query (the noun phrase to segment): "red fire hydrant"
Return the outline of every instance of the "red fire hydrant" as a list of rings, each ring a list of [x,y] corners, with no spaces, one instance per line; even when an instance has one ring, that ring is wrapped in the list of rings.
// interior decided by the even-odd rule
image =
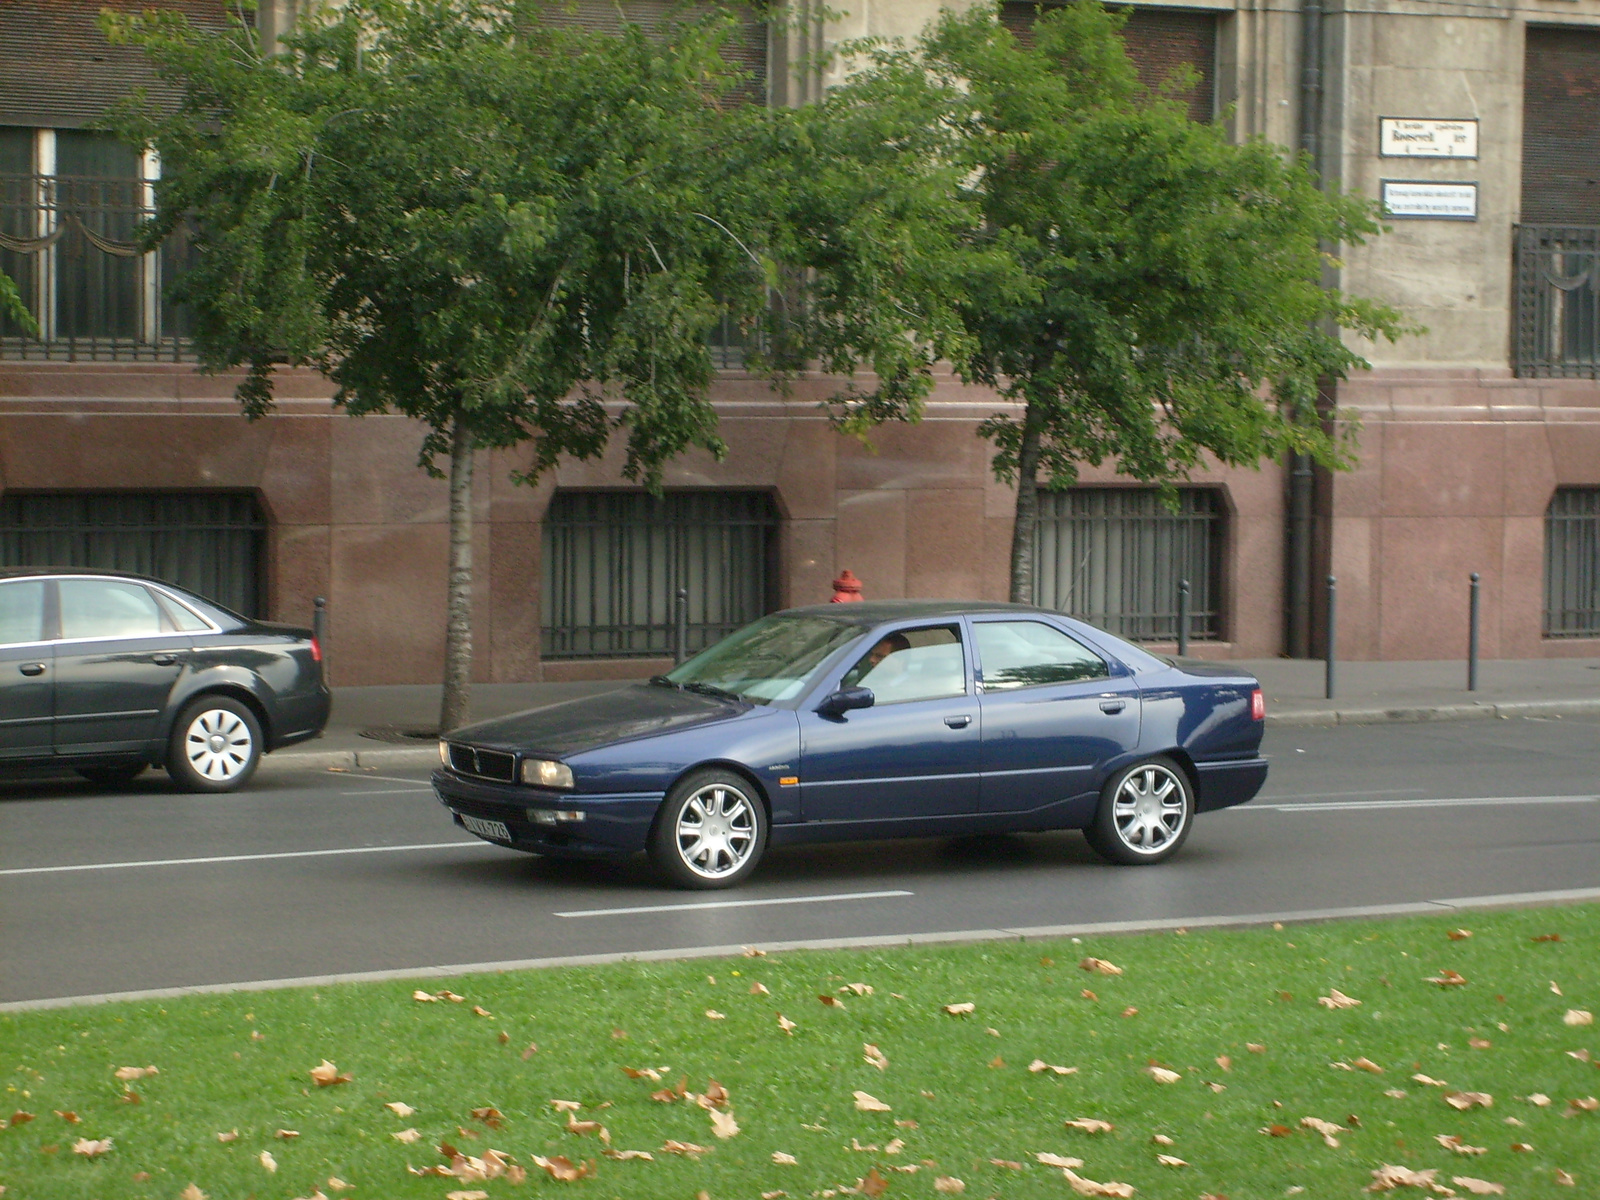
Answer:
[[[859,602],[863,600],[862,590],[864,585],[848,568],[841,571],[840,576],[833,581],[834,594],[831,598],[830,603],[852,602]]]

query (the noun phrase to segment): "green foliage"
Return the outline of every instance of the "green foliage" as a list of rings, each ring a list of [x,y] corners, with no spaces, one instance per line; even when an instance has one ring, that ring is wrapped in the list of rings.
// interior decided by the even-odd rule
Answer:
[[[1176,102],[1141,86],[1117,35],[1123,18],[1088,0],[1040,12],[1034,49],[1023,48],[987,11],[945,15],[912,53],[879,61],[876,73],[906,81],[926,69],[928,111],[960,135],[953,140],[985,258],[973,261],[957,304],[967,353],[955,360],[965,376],[1025,405],[1024,415],[996,414],[982,429],[995,444],[999,477],[1062,488],[1075,481],[1080,464],[1113,461],[1126,475],[1165,483],[1183,477],[1207,455],[1227,465],[1253,465],[1262,458],[1294,450],[1340,466],[1343,446],[1325,428],[1314,402],[1319,382],[1366,365],[1340,338],[1340,330],[1371,338],[1402,333],[1397,313],[1322,286],[1328,246],[1359,242],[1379,231],[1370,202],[1322,191],[1306,165],[1260,139],[1232,145],[1218,126],[1193,123]]]
[[[0,316],[5,316],[16,322],[29,333],[37,335],[38,327],[14,281],[5,272],[0,272]]]
[[[706,335],[725,312],[768,348],[755,362],[780,381],[814,355],[841,374],[865,361],[899,404],[912,404],[928,388],[928,365],[946,348],[937,336],[907,336],[929,323],[888,301],[918,281],[922,254],[903,223],[914,218],[936,228],[966,219],[941,168],[919,157],[917,147],[878,145],[874,113],[823,108],[799,113],[740,102],[745,79],[720,55],[734,18],[719,11],[657,30],[599,34],[548,21],[536,5],[505,0],[358,0],[299,25],[280,56],[264,56],[245,25],[208,37],[169,13],[105,17],[111,36],[143,45],[185,98],[173,117],[124,111],[122,131],[159,149],[164,167],[151,243],[181,220],[194,220],[198,263],[175,288],[196,313],[196,341],[207,369],[249,368],[238,395],[251,416],[271,406],[273,367],[284,363],[317,367],[338,385],[337,402],[353,414],[399,411],[429,424],[424,460],[445,449],[457,420],[480,446],[533,445],[532,477],[565,456],[595,457],[617,428],[627,429],[626,475],[656,487],[663,462],[692,445],[723,453],[707,391],[714,372]]]

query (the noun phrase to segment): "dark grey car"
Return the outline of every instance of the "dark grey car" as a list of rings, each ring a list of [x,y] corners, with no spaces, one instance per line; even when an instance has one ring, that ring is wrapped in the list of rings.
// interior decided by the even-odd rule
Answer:
[[[321,652],[310,630],[249,620],[182,589],[155,580],[109,572],[11,570],[0,573],[0,767],[65,767],[106,786],[128,781],[149,766],[163,766],[184,791],[231,791],[250,779],[263,753],[320,735],[329,715],[330,699],[322,674]]]

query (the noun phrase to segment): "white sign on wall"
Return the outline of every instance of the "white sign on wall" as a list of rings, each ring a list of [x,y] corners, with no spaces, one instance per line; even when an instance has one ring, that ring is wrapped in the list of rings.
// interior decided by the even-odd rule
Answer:
[[[1381,199],[1384,216],[1402,219],[1436,219],[1473,221],[1477,219],[1478,186],[1476,182],[1461,183],[1383,180],[1381,184]]]
[[[1458,120],[1380,117],[1380,157],[1420,157],[1476,159],[1478,155],[1478,121],[1474,119]]]

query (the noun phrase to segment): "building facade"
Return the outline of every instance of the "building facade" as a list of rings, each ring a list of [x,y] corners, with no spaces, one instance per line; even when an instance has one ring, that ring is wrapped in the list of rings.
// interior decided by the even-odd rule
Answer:
[[[1338,647],[1346,658],[1425,659],[1465,655],[1469,573],[1481,575],[1486,657],[1600,656],[1600,0],[1526,0],[1521,6],[1412,0],[1279,6],[1170,1],[1133,4],[1124,38],[1147,82],[1188,67],[1190,116],[1311,152],[1326,180],[1387,203],[1392,233],[1341,255],[1338,286],[1394,304],[1426,331],[1393,345],[1361,346],[1373,368],[1330,392],[1341,419],[1360,422],[1359,463],[1350,473],[1297,475],[1291,463],[1196,474],[1173,512],[1107,468],[1040,506],[1038,601],[1160,645],[1176,636],[1179,580],[1189,582],[1191,650],[1223,658],[1315,651],[1324,633],[1321,580],[1338,577]],[[0,562],[106,565],[164,575],[260,616],[308,623],[315,595],[329,598],[331,676],[344,685],[437,681],[443,651],[447,494],[414,467],[422,430],[399,417],[348,418],[331,410],[327,383],[310,373],[283,377],[277,414],[253,424],[239,416],[229,378],[200,376],[187,359],[183,314],[162,301],[162,281],[184,265],[181,243],[141,256],[130,241],[158,165],[91,131],[107,104],[149,78],[136,53],[104,44],[95,22],[104,0],[9,0],[0,7],[0,267],[19,283],[42,328],[39,338],[0,323]],[[880,429],[869,448],[832,431],[819,407],[830,381],[807,379],[784,397],[737,369],[733,353],[713,390],[729,458],[689,455],[670,466],[660,500],[624,483],[616,460],[567,464],[532,488],[511,483],[515,454],[484,454],[477,498],[474,615],[478,678],[487,681],[624,677],[655,671],[672,648],[675,594],[686,591],[691,648],[771,609],[826,599],[837,570],[849,566],[874,596],[1005,598],[1014,493],[994,480],[976,426],[999,406],[995,395],[942,377],[920,425]],[[911,38],[938,12],[934,0],[888,0],[780,30],[749,23],[739,51],[773,103],[795,103],[825,84],[794,67],[812,46],[867,34]],[[256,18],[266,38],[293,22],[293,4],[277,0]],[[202,21],[222,20],[221,0],[163,0]],[[1033,7],[1008,2],[1000,18],[1026,38]],[[574,19],[604,25],[614,7],[580,4]]]

